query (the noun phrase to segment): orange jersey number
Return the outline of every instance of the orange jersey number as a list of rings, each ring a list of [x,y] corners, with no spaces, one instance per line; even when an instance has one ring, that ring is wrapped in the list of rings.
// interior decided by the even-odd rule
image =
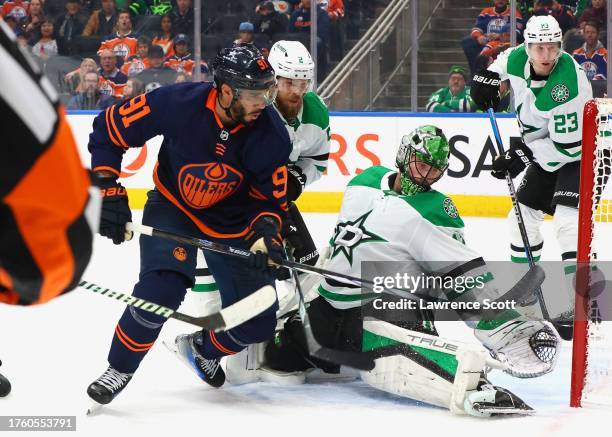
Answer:
[[[122,117],[122,121],[125,128],[129,128],[131,124],[147,115],[151,112],[150,107],[146,103],[146,94],[141,95],[137,96],[130,100],[127,105],[121,106],[119,109],[119,113]]]
[[[281,166],[273,173],[272,178],[273,183],[276,188],[273,192],[274,197],[279,199],[285,196],[287,191],[287,166]]]

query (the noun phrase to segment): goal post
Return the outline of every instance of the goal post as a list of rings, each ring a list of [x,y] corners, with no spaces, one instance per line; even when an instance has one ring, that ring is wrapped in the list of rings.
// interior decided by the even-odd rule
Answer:
[[[612,99],[592,99],[584,107],[580,182],[579,213],[575,305],[574,336],[572,354],[572,367],[570,401],[571,407],[581,407],[585,401],[600,404],[612,405],[612,393],[607,394],[608,399],[602,399],[600,395],[611,388],[612,372],[610,368],[612,361],[612,332],[609,311],[600,312],[600,306],[609,304],[611,290],[607,289],[605,279],[598,270],[597,263],[612,262],[612,188],[607,186],[608,178],[612,171]]]

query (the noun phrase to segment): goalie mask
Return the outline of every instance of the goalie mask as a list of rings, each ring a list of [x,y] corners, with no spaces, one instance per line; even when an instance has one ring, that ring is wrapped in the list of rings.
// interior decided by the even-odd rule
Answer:
[[[400,172],[401,193],[405,195],[411,195],[429,190],[431,185],[441,178],[448,167],[448,163],[450,150],[448,141],[441,129],[431,125],[419,126],[410,134],[402,136],[400,147],[396,156],[396,165]]]

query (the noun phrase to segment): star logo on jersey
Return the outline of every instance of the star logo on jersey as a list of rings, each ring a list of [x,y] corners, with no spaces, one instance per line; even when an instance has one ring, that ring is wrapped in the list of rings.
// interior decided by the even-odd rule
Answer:
[[[446,198],[443,203],[443,208],[447,215],[452,218],[455,219],[459,217],[458,211],[452,200],[450,198]]]
[[[364,223],[373,210],[371,210],[354,220],[338,223],[335,230],[335,234],[333,238],[332,245],[333,249],[331,257],[332,258],[341,253],[346,257],[350,265],[352,265],[354,251],[359,245],[374,242],[386,242],[387,240],[367,230]]]
[[[569,99],[570,94],[569,90],[567,86],[563,84],[557,84],[552,88],[551,93],[551,97],[555,102],[560,103],[564,102]]]
[[[229,132],[224,129],[220,132],[219,136],[221,140],[226,141],[229,137]]]

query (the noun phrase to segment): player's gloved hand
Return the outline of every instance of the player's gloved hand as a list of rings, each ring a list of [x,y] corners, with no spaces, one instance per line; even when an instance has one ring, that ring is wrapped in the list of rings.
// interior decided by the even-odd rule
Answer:
[[[304,243],[296,225],[291,217],[289,213],[284,218],[281,234],[284,240],[288,242],[291,249],[295,250],[299,250],[304,248]]]
[[[128,204],[128,198],[126,189],[118,182],[116,177],[108,177],[99,177],[95,180],[95,184],[100,188],[102,199],[102,208],[100,220],[99,233],[104,236],[112,240],[114,244],[121,244],[122,242],[131,240],[133,233],[126,230],[126,223],[132,220],[131,211]]]
[[[517,141],[503,154],[496,157],[493,161],[493,168],[491,173],[493,177],[504,180],[506,172],[509,172],[511,178],[515,178],[519,174],[528,166],[530,165],[533,158],[533,153],[523,142]]]
[[[289,165],[288,168],[287,193],[287,200],[291,202],[296,200],[301,194],[306,182],[306,177],[299,166],[293,165]]]
[[[248,260],[250,267],[259,270],[264,270],[271,266],[280,265],[283,259],[282,238],[280,234],[280,226],[277,220],[269,216],[263,216],[252,225],[251,230],[245,239],[250,243],[250,250],[252,253]]]
[[[487,110],[491,107],[495,112],[499,105],[501,99],[500,90],[501,81],[498,73],[484,69],[473,75],[472,84],[470,88],[470,95],[472,99],[479,108],[483,110]]]

